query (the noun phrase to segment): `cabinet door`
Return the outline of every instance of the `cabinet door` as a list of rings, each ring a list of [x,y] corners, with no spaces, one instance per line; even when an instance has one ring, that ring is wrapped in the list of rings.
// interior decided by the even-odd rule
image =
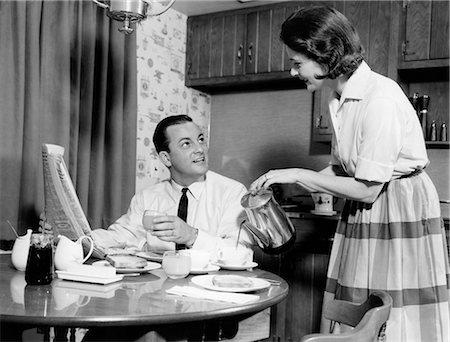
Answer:
[[[209,15],[189,17],[188,20],[186,58],[186,79],[188,86],[190,81],[200,79],[216,79],[222,77],[241,75],[244,73],[245,50],[245,16],[242,14],[226,14],[222,15]]]
[[[407,62],[416,61],[424,61],[443,60],[443,66],[448,66],[449,50],[449,1],[406,1],[404,7],[404,23],[405,21],[403,48],[403,61]],[[441,66],[439,63],[435,66]]]
[[[415,2],[409,2],[405,8],[406,12],[405,42],[406,44],[404,55],[404,60],[407,61],[428,59],[429,55],[429,39],[430,31],[431,9],[431,2],[425,1],[419,1]]]
[[[199,47],[199,32],[200,20],[190,17],[187,22],[187,36],[186,55],[186,59],[185,76],[186,80],[198,78],[198,74],[199,72],[198,67],[198,63],[199,55],[198,57]]]
[[[242,75],[244,71],[245,37],[245,17],[242,13],[237,15],[224,15],[223,37],[222,54],[223,65],[222,76],[227,76]]]
[[[434,59],[449,58],[449,1],[439,1],[437,2],[433,2],[432,7],[432,20],[431,24],[430,47],[430,59]]]
[[[211,26],[211,18],[199,16],[200,17],[192,17],[188,18],[187,42],[186,51],[186,79],[195,79],[209,77],[210,73],[210,48]]]

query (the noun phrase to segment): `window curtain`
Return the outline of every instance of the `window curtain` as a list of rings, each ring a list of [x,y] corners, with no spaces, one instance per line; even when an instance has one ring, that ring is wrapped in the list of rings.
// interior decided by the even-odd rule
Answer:
[[[82,206],[92,228],[105,228],[126,211],[130,200],[135,190],[137,100],[136,91],[136,34],[126,36],[117,30],[122,24],[107,17],[104,9],[98,7],[91,1],[49,1],[32,0],[28,1],[0,1],[0,199],[0,233],[2,241],[15,238],[8,221],[22,234],[29,228],[38,229],[39,215],[44,209],[43,173],[41,155],[41,143],[59,144],[65,148],[64,158]]]

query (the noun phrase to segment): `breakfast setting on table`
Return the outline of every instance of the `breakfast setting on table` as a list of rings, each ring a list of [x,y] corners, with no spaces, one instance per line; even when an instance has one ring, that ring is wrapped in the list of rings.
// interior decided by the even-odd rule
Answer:
[[[56,277],[65,281],[69,281],[105,285],[121,281],[126,277],[139,277],[161,268],[169,279],[185,278],[190,274],[195,276],[191,278],[192,286],[175,286],[165,291],[171,294],[207,299],[242,302],[247,296],[237,295],[227,295],[223,293],[248,293],[279,285],[281,282],[268,279],[263,279],[235,274],[223,274],[219,270],[236,271],[250,270],[259,265],[253,261],[253,251],[240,245],[228,247],[220,250],[214,258],[209,252],[200,250],[179,250],[167,251],[162,254],[150,252],[133,252],[117,249],[103,260],[91,257],[93,249],[93,240],[88,236],[82,236],[77,241],[73,241],[62,235],[58,236],[53,262],[51,255],[46,258],[42,257],[46,251],[45,242],[36,240],[41,234],[28,234],[28,236],[19,237],[14,244],[11,256],[12,265],[19,271],[24,271],[27,284],[43,285],[48,284],[53,280],[52,274],[54,265]],[[84,253],[82,240],[88,241],[89,249]],[[27,241],[26,245],[21,241]],[[252,296],[247,297],[251,300]]]
[[[236,242],[220,247],[216,253],[199,249],[180,249],[168,250],[161,253],[148,251],[137,250],[133,248],[108,248],[100,259],[94,252],[98,247],[91,236],[83,235],[74,241],[63,235],[54,236],[54,231],[47,228],[38,233],[30,230],[23,236],[17,236],[11,252],[11,263],[14,268],[24,273],[24,280],[16,283],[24,285],[39,285],[44,286],[52,283],[52,291],[57,303],[65,302],[73,305],[73,301],[61,299],[61,289],[67,293],[74,290],[79,293],[80,289],[84,290],[83,294],[88,298],[102,292],[104,297],[109,291],[127,287],[119,284],[130,284],[129,280],[135,278],[135,283],[146,280],[148,275],[157,275],[158,279],[179,280],[191,275],[189,282],[178,283],[174,281],[170,287],[164,286],[166,294],[185,297],[242,304],[249,303],[259,298],[258,293],[273,286],[281,286],[281,281],[262,277],[252,271],[259,265],[254,260],[254,253],[252,249],[239,243],[240,230]],[[248,214],[248,219],[241,225],[252,233],[261,248],[269,252],[283,250],[295,237],[295,231],[285,213],[274,199],[271,190],[265,189],[257,193],[248,191],[241,201]],[[142,219],[143,226],[150,230],[155,218],[165,214],[146,209]],[[89,300],[84,300],[83,306],[88,304]]]

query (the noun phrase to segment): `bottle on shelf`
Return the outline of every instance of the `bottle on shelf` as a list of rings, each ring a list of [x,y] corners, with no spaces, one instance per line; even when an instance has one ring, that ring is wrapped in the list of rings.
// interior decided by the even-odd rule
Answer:
[[[422,129],[425,140],[427,140],[427,133],[428,131],[427,126],[427,122],[428,110],[430,99],[429,95],[424,95],[420,97],[420,108],[419,117],[422,127]]]
[[[440,141],[446,142],[447,140],[448,142],[447,130],[447,126],[445,122],[443,122],[441,126],[440,135]]]
[[[429,140],[432,141],[437,141],[437,129],[435,119],[434,121],[433,119],[430,127]]]

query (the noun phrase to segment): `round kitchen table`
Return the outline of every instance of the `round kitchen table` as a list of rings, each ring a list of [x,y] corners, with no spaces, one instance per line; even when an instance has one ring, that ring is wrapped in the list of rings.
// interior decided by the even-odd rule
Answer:
[[[193,275],[175,280],[167,278],[162,269],[156,269],[138,276],[124,276],[123,280],[105,285],[64,280],[55,278],[49,286],[30,286],[26,284],[24,273],[14,269],[11,263],[9,254],[0,255],[0,318],[2,334],[5,338],[21,332],[25,328],[33,327],[76,328],[89,328],[86,339],[94,341],[103,336],[105,341],[113,336],[115,340],[141,340],[149,332],[156,332],[160,340],[171,339],[186,340],[231,338],[242,333],[251,341],[253,335],[259,340],[258,332],[262,330],[254,328],[265,316],[264,329],[268,329],[268,314],[258,315],[285,299],[288,293],[288,284],[281,278],[274,274],[256,268],[243,271],[230,271],[220,270],[209,274],[232,274],[265,279],[278,282],[278,284],[251,292],[256,298],[250,302],[239,304],[217,300],[194,298],[171,294],[165,291],[176,286],[189,286],[198,287],[192,281]],[[242,331],[246,321],[258,316],[249,331]]]

